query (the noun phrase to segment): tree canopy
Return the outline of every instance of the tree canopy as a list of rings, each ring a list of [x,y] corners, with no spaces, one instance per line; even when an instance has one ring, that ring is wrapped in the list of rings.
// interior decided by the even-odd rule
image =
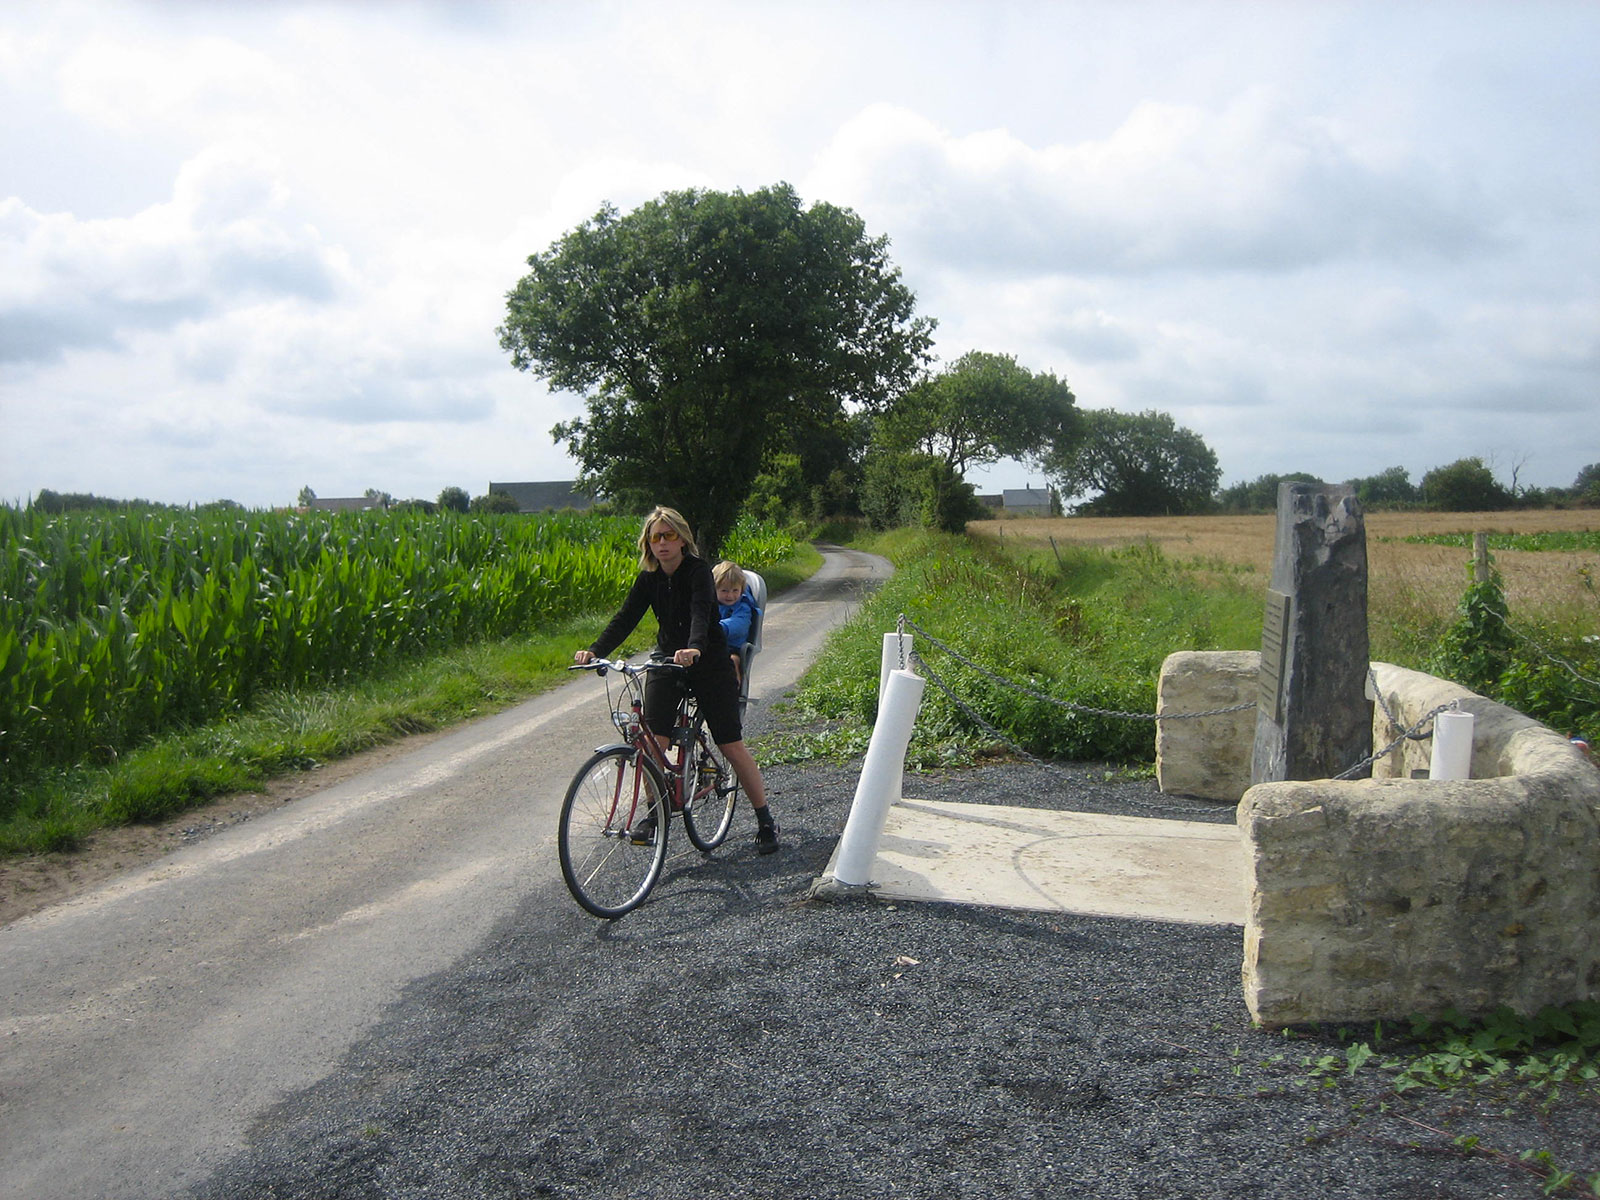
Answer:
[[[1600,463],[1591,463],[1580,469],[1570,490],[1572,497],[1584,503],[1600,503]]]
[[[1216,455],[1196,432],[1177,426],[1170,415],[1151,410],[1132,415],[1112,410],[1087,410],[1082,414],[1083,440],[1051,457],[1047,467],[1063,494],[1071,497],[1097,491],[1095,498],[1078,507],[1081,512],[1112,516],[1177,515],[1204,512],[1210,508],[1221,476]]]
[[[1370,509],[1415,503],[1418,498],[1417,487],[1410,482],[1408,469],[1396,465],[1372,476],[1357,478],[1346,481],[1355,491],[1361,506]]]
[[[943,459],[918,451],[879,451],[865,460],[860,493],[860,508],[874,528],[885,529],[903,525],[917,525],[959,534],[969,522],[987,513],[977,498],[973,486],[962,479]]]
[[[971,350],[943,372],[911,388],[880,419],[879,442],[890,451],[917,450],[943,462],[959,477],[971,466],[991,465],[1006,457],[1041,462],[1050,451],[1073,441],[1078,430],[1075,399],[1067,384],[1048,373],[1034,374],[1008,355]]]
[[[1511,492],[1498,483],[1489,467],[1479,457],[1470,457],[1430,471],[1422,479],[1420,489],[1423,499],[1429,506],[1445,511],[1497,511],[1511,507],[1514,502]]]
[[[670,191],[623,216],[609,205],[527,262],[530,270],[510,293],[500,340],[515,366],[585,398],[587,413],[552,430],[579,461],[582,486],[630,505],[668,503],[684,512],[709,550],[714,550],[735,520],[770,447],[790,428],[827,425],[848,405],[877,407],[909,385],[926,359],[933,322],[914,316],[915,298],[887,256],[887,239],[869,237],[857,214],[822,202],[805,208],[789,184],[752,192]]]
[[[1284,482],[1306,482],[1320,485],[1325,482],[1314,475],[1306,473],[1292,473],[1286,474],[1266,473],[1253,480],[1231,485],[1218,494],[1217,501],[1221,509],[1232,512],[1275,512],[1278,500],[1279,485]]]

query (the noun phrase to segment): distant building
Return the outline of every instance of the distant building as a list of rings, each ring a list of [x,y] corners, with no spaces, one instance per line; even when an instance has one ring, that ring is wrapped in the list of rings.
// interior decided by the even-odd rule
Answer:
[[[508,494],[517,501],[520,512],[529,513],[571,508],[580,511],[590,508],[594,502],[591,497],[574,491],[575,481],[560,481],[556,482],[490,482],[488,489],[490,493],[501,492]]]
[[[1030,487],[1022,489],[1005,489],[1002,493],[1002,512],[1008,516],[1037,516],[1048,517],[1053,515],[1053,494],[1051,489],[1035,489]]]
[[[998,492],[993,494],[979,494],[975,496],[976,501],[984,507],[995,510],[997,513],[1004,508],[1004,496]]]
[[[385,508],[382,497],[369,497],[364,496],[345,498],[312,498],[310,509],[339,512],[353,512]]]

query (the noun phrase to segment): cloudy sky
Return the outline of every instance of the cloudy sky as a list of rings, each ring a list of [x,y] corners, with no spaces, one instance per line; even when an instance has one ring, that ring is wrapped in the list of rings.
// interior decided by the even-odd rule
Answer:
[[[379,488],[401,498],[574,474],[548,430],[582,404],[511,368],[494,333],[525,260],[609,201],[624,211],[671,188],[750,189],[788,180],[805,199],[849,207],[885,236],[947,363],[975,348],[1066,378],[1084,407],[1166,411],[1217,451],[1226,483],[1303,470],[1336,481],[1402,465],[1412,476],[1472,454],[1524,485],[1565,486],[1600,453],[1600,4],[1592,0],[1415,3],[929,0],[471,3],[6,3],[0,5],[0,502],[24,501],[41,488],[173,501],[287,505],[305,485],[326,498]],[[982,487],[1018,486],[1034,477],[1012,465],[977,478]]]

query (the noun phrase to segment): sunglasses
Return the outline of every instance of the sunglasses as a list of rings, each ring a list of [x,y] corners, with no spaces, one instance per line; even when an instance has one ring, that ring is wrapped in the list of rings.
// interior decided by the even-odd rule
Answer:
[[[681,540],[679,535],[675,530],[670,529],[652,531],[649,536],[650,543],[665,542],[676,542]]]

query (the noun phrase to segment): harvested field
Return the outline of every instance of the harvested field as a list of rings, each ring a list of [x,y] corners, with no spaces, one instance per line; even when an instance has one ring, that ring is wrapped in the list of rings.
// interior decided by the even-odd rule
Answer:
[[[1463,532],[1524,533],[1600,530],[1600,509],[1569,509],[1480,513],[1378,512],[1366,514],[1373,623],[1399,620],[1415,624],[1446,619],[1453,611],[1469,579],[1470,551],[1454,547],[1406,543],[1406,536]],[[1273,515],[1129,518],[1063,517],[972,522],[968,532],[1012,544],[1075,544],[1111,548],[1144,543],[1156,544],[1170,560],[1225,567],[1247,579],[1256,571],[1264,588],[1271,566],[1275,521]],[[1600,573],[1600,554],[1584,552],[1495,550],[1494,554],[1513,615],[1600,630],[1600,607],[1591,586]]]

